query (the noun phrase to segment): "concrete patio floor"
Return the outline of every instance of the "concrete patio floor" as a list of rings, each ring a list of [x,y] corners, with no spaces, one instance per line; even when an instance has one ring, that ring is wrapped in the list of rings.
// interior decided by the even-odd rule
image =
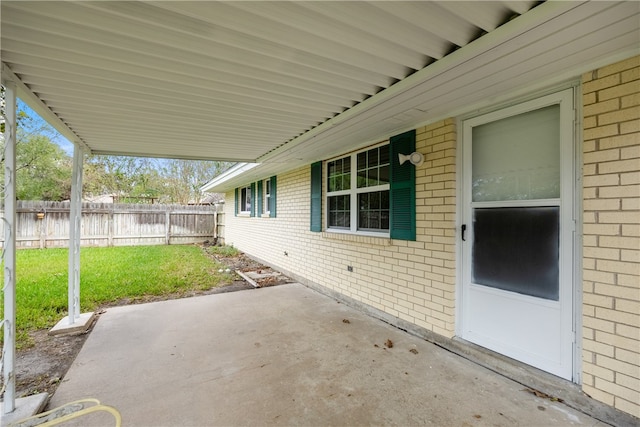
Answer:
[[[125,426],[259,426],[266,425],[330,426],[389,425],[480,426],[484,425],[557,426],[577,425],[604,426],[601,422],[559,403],[531,394],[521,385],[299,284],[289,284],[275,287],[113,308],[102,314],[80,353],[48,406],[55,407],[74,400],[91,397],[119,409]],[[77,425],[104,425],[113,420],[107,415],[82,419]]]

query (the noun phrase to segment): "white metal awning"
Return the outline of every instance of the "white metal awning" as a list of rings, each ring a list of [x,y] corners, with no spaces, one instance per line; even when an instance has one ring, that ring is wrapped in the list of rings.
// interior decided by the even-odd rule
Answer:
[[[498,94],[517,91],[523,87],[573,77],[615,57],[631,56],[638,48],[639,2],[551,2],[521,1],[443,2],[411,1],[275,2],[255,1],[149,1],[81,1],[77,2],[4,0],[1,4],[3,77],[17,80],[19,96],[70,139],[94,153],[221,160],[262,163],[250,173],[262,176],[318,160],[445,116],[495,99]],[[233,179],[217,190],[234,185]]]

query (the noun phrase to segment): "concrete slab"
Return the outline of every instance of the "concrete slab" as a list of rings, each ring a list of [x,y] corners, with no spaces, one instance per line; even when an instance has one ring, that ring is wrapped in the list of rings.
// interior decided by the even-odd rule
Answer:
[[[11,412],[7,414],[4,414],[4,401],[0,401],[0,415],[2,413],[0,425],[5,426],[10,426],[15,423],[26,418],[33,416],[42,412],[47,402],[48,397],[48,393],[41,393],[16,399],[15,404],[15,409]]]
[[[97,398],[104,404],[116,407],[122,415],[123,426],[296,425],[415,425],[456,426],[511,425],[529,426],[606,425],[558,402],[536,396],[517,383],[298,284],[281,286],[140,305],[112,308],[102,315],[50,403],[50,408],[81,398]],[[99,425],[105,420],[83,420],[76,425]]]
[[[69,320],[68,316],[62,319],[49,331],[49,335],[59,335],[80,334],[88,331],[96,320],[96,314],[93,312],[81,313],[79,317],[73,324],[69,324]]]

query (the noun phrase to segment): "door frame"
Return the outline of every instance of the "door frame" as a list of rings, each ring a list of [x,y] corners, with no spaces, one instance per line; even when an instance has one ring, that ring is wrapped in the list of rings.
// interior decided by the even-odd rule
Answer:
[[[456,243],[456,306],[455,311],[456,317],[455,332],[458,339],[463,339],[465,289],[464,278],[466,257],[461,239],[461,227],[465,222],[465,215],[470,207],[464,205],[470,203],[469,196],[465,194],[465,180],[472,171],[465,169],[464,132],[465,122],[480,117],[490,117],[486,122],[513,115],[519,112],[503,113],[509,110],[523,112],[553,104],[538,101],[548,98],[559,98],[565,90],[573,105],[570,111],[571,117],[561,116],[561,120],[570,120],[572,126],[561,127],[561,132],[566,134],[561,141],[569,139],[571,143],[561,144],[561,167],[567,164],[561,172],[561,209],[572,218],[571,222],[572,226],[570,230],[560,230],[562,235],[570,248],[563,248],[561,254],[561,262],[570,264],[561,275],[561,280],[567,280],[567,271],[569,271],[571,286],[565,286],[565,292],[571,292],[570,296],[572,303],[566,321],[571,324],[570,343],[571,347],[572,375],[571,382],[582,384],[582,231],[582,121],[581,82],[573,81],[517,99],[495,104],[458,117],[456,125],[458,130],[456,174],[457,178]],[[534,108],[529,107],[536,104]]]

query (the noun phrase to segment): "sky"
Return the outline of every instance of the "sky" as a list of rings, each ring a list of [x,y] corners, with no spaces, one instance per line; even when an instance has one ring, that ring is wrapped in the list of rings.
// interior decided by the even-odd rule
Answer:
[[[73,144],[57,131],[43,119],[24,102],[18,98],[17,103],[17,107],[18,111],[24,111],[32,120],[29,125],[31,128],[38,129],[46,125],[46,133],[52,141],[61,147],[68,155],[73,156]]]

